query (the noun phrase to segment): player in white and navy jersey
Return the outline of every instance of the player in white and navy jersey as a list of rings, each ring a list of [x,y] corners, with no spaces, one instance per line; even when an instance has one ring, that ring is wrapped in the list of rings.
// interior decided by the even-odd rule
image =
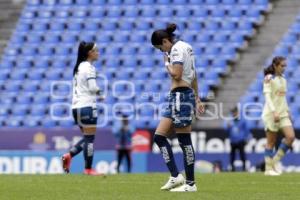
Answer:
[[[158,145],[160,149],[166,164],[171,174],[171,176],[166,184],[160,189],[181,192],[190,192],[197,191],[197,189],[194,178],[194,165],[195,157],[190,134],[191,132],[191,124],[195,109],[200,113],[204,113],[204,107],[198,96],[198,89],[197,78],[195,68],[195,60],[192,47],[187,43],[176,39],[173,33],[176,29],[176,24],[169,24],[166,29],[158,30],[153,32],[151,40],[153,46],[165,53],[164,58],[166,68],[171,78],[172,83],[171,90],[168,100],[168,106],[164,112],[161,120],[156,130],[154,137],[154,142]],[[174,126],[179,143],[184,155],[184,163],[186,175],[186,179],[178,172],[173,155],[171,147],[167,140],[168,133]]]
[[[72,147],[69,153],[64,154],[62,158],[63,168],[66,173],[69,173],[70,169],[71,159],[83,150],[84,157],[85,163],[85,167],[84,174],[91,175],[99,175],[96,171],[92,169],[93,153],[94,152],[93,145],[96,131],[97,117],[96,101],[100,94],[100,90],[96,83],[96,69],[92,63],[98,59],[99,55],[98,49],[95,43],[91,43],[81,42],[78,49],[78,55],[76,64],[74,68],[73,75],[73,90],[72,109],[73,115],[75,122],[80,128],[84,136],[76,145]]]

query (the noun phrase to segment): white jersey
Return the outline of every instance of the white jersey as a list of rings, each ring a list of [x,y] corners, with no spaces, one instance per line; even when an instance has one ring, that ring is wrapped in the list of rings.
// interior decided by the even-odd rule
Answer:
[[[86,61],[83,62],[79,64],[77,75],[76,73],[73,79],[73,92],[72,105],[72,109],[74,108],[91,107],[95,108],[96,106],[96,101],[97,97],[96,94],[90,91],[88,85],[88,80],[91,79],[96,79],[96,70],[94,66],[90,63]]]
[[[171,64],[182,64],[183,66],[182,80],[183,80],[189,84],[191,85],[191,84],[195,77],[196,76],[195,71],[195,61],[194,54],[192,48],[188,43],[182,41],[178,41],[172,46],[170,54],[170,60]]]

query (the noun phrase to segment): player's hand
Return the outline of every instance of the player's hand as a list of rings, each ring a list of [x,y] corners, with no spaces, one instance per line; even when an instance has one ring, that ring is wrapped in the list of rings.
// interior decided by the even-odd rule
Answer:
[[[205,111],[205,105],[199,100],[201,99],[197,99],[196,102],[196,110],[197,114],[203,114]]]
[[[104,101],[106,97],[104,95],[100,95],[99,97],[98,95],[98,100],[100,101]]]
[[[275,124],[276,122],[277,124],[280,120],[279,114],[277,112],[273,112],[273,116]]]
[[[164,60],[165,64],[166,62],[170,62],[170,58],[168,54],[166,52],[164,55]]]

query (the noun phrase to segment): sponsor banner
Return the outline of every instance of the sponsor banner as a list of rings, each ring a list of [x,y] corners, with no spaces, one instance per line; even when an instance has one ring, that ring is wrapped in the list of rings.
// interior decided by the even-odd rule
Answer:
[[[206,173],[215,172],[216,170],[216,166],[219,167],[221,171],[227,171],[230,169],[229,158],[229,154],[221,153],[215,153],[211,154],[205,153],[207,154],[196,154],[195,169],[196,172]],[[298,154],[294,153],[289,153],[282,159],[282,168],[284,172],[300,172],[300,158]],[[157,154],[148,154],[148,165],[147,172],[168,172],[168,170],[161,155]],[[261,168],[264,164],[264,154],[250,153],[252,154],[247,154],[246,159],[247,157],[246,166],[247,170],[251,172],[261,171]],[[183,155],[180,153],[174,154],[178,170],[182,171],[184,170],[183,159]],[[242,170],[242,163],[240,160],[236,160],[235,163],[237,170]]]
[[[61,164],[61,158],[62,152],[58,151],[37,152],[31,151],[0,151],[0,174],[62,174],[63,170]],[[95,151],[93,163],[94,168],[100,173],[111,174],[115,174],[117,164],[115,151]],[[146,166],[147,162],[147,155],[142,153],[132,153],[132,173],[145,173],[147,168]],[[72,160],[71,169],[71,173],[82,173],[84,169],[84,161],[83,156],[84,155],[80,154],[73,159]],[[120,170],[122,172],[127,170],[125,160],[123,161]]]
[[[26,150],[47,151],[56,150],[60,151],[63,150],[65,151],[69,149],[75,144],[82,138],[82,134],[78,128],[65,129],[65,128],[42,129],[34,128],[4,128],[0,130],[0,150]],[[96,150],[114,150],[116,145],[117,140],[115,138],[110,129],[97,129],[94,146]],[[151,151],[151,135],[149,131],[145,130],[137,130],[133,135],[132,141],[133,147],[133,151],[138,152],[147,152]]]
[[[215,153],[230,153],[230,141],[228,135],[224,129],[210,129],[208,130],[204,130],[194,131],[191,133],[191,137],[195,152],[201,154],[210,153],[208,154]],[[264,147],[266,143],[265,134],[263,130],[252,130],[252,138],[248,140],[247,145],[246,143],[245,149],[246,153],[264,153]],[[295,153],[300,153],[300,130],[296,130],[296,138],[293,144],[293,150],[291,150]],[[176,138],[169,140],[172,147],[174,153],[180,153],[182,152],[177,139]],[[160,151],[157,145],[153,143],[152,149],[153,153],[159,153]],[[279,145],[282,136],[281,134],[277,141]]]
[[[132,146],[133,152],[150,152],[151,150],[151,135],[149,131],[145,130],[138,130],[133,134],[132,139]]]

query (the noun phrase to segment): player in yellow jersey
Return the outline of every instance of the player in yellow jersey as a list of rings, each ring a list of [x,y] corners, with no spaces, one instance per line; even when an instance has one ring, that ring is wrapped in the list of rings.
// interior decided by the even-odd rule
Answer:
[[[264,122],[267,141],[265,152],[265,175],[275,176],[281,174],[280,170],[276,167],[278,163],[289,149],[291,147],[295,137],[295,135],[291,120],[286,98],[287,87],[287,83],[285,78],[283,74],[286,67],[286,61],[284,57],[279,56],[274,58],[271,65],[267,68],[264,71],[265,78],[264,79],[263,91],[265,98],[265,103],[262,115],[263,122]],[[273,153],[279,130],[283,133],[284,137],[275,155]]]

